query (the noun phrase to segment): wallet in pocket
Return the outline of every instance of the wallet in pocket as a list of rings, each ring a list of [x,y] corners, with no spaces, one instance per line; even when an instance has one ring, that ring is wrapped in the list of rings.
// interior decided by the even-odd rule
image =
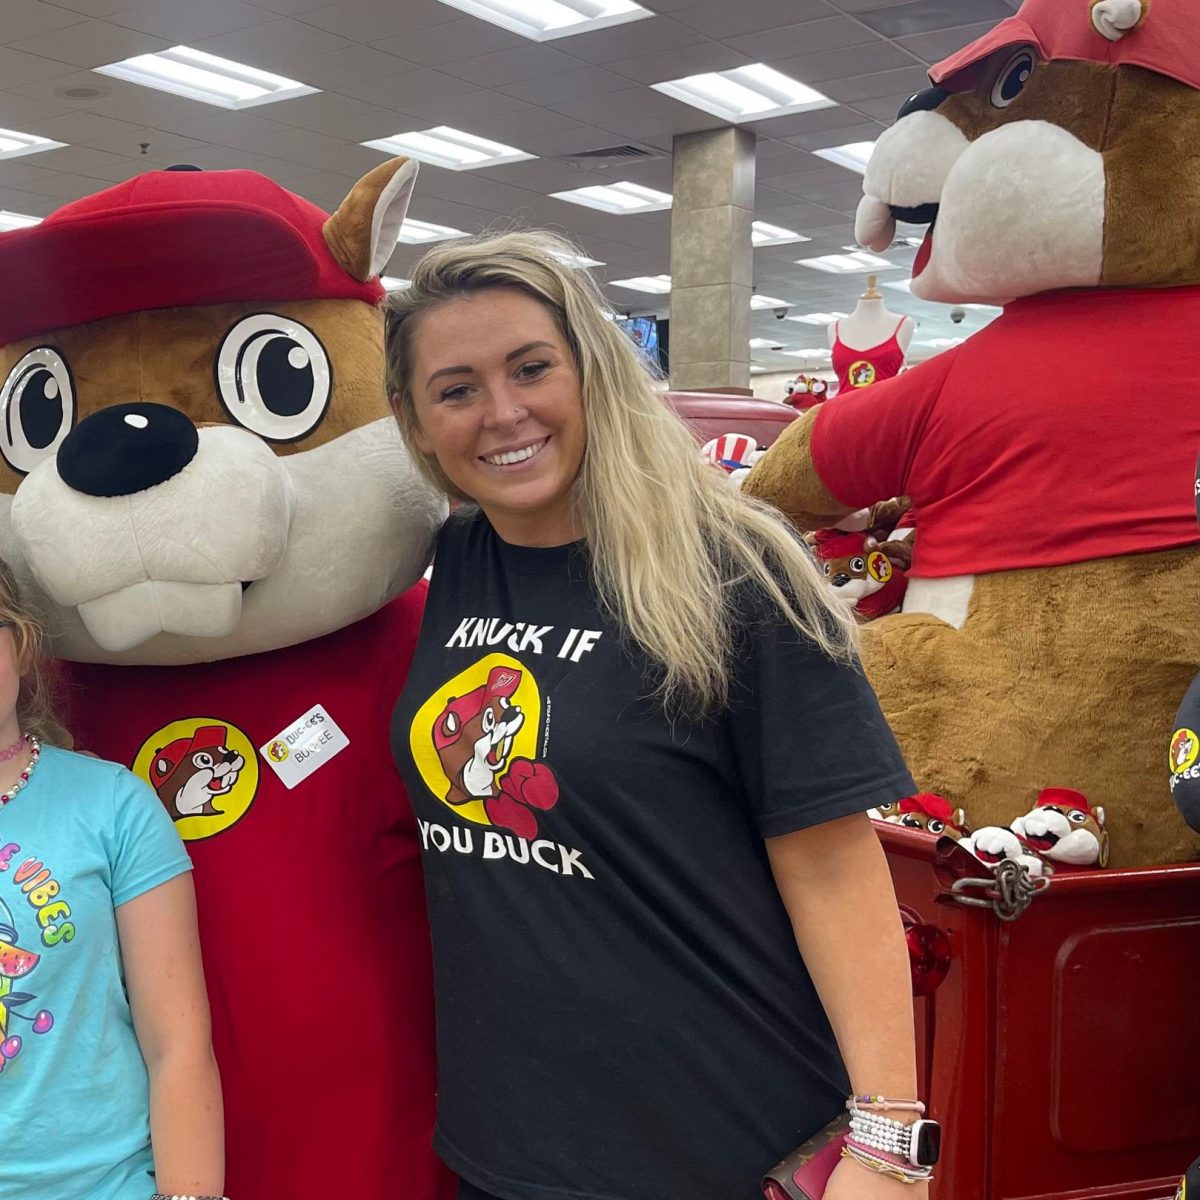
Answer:
[[[765,1200],[820,1200],[831,1176],[842,1158],[842,1150],[849,1132],[849,1113],[844,1113],[812,1137],[763,1177],[762,1189]]]

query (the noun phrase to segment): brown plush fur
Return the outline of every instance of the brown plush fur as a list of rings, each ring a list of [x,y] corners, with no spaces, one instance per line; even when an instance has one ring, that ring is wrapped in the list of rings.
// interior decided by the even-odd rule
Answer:
[[[919,771],[918,784],[936,784],[955,804],[965,804],[973,826],[1004,825],[1031,807],[1041,787],[1065,786],[1077,789],[1107,810],[1114,866],[1200,859],[1200,837],[1188,829],[1170,801],[1166,786],[1166,750],[1177,705],[1196,672],[1195,598],[1200,588],[1200,555],[1186,549],[1049,568],[978,575],[966,623],[960,631],[927,614],[900,614],[867,625],[862,632],[864,664],[909,762]]]
[[[381,313],[356,299],[268,303],[258,302],[144,311],[43,334],[0,348],[0,378],[4,378],[20,358],[35,346],[52,345],[70,366],[75,391],[76,423],[101,408],[127,402],[156,402],[184,412],[196,425],[235,424],[223,406],[213,379],[217,350],[225,334],[242,316],[267,311],[301,322],[318,336],[330,358],[334,391],[323,419],[304,440],[273,445],[277,454],[286,455],[313,448],[388,414],[384,385]],[[0,492],[14,493],[22,478],[0,459]]]
[[[812,461],[812,432],[819,409],[814,408],[789,426],[773,445],[772,451],[760,459],[743,482],[743,494],[765,500],[781,508],[802,531],[836,527],[839,520],[854,511],[835,498],[824,486],[815,472]]]

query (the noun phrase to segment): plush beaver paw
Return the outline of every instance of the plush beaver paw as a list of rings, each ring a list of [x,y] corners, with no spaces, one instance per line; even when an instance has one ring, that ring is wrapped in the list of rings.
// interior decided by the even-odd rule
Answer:
[[[986,865],[995,866],[1005,859],[1010,859],[1025,865],[1033,876],[1043,875],[1044,865],[1041,859],[1028,853],[1018,837],[1011,829],[999,827],[986,827],[961,840],[960,844]]]
[[[538,824],[533,809],[548,810],[557,803],[559,796],[558,784],[551,770],[544,764],[521,758],[515,758],[500,785],[500,794],[484,799],[485,812],[493,825],[512,830],[518,836],[526,840],[537,838]]]

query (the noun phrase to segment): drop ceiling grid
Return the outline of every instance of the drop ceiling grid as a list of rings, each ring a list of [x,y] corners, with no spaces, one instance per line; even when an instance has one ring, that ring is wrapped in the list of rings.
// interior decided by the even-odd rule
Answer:
[[[655,18],[537,44],[434,0],[151,0],[0,0],[0,125],[69,142],[69,148],[0,163],[0,206],[37,215],[138,172],[186,160],[208,168],[252,166],[328,208],[380,157],[359,142],[443,122],[523,148],[538,159],[473,173],[423,167],[412,206],[413,216],[470,230],[546,223],[567,232],[607,265],[599,273],[607,279],[669,271],[669,216],[616,217],[553,200],[546,193],[622,177],[669,191],[671,141],[676,133],[716,127],[723,123],[648,88],[658,80],[763,61],[837,98],[838,108],[749,123],[761,142],[756,205],[760,218],[805,233],[811,242],[755,251],[757,290],[786,299],[795,311],[846,310],[862,284],[795,266],[796,257],[835,252],[850,242],[859,178],[816,157],[812,150],[877,137],[932,62],[974,39],[1013,9],[1013,0],[644,0]],[[322,93],[244,112],[229,112],[95,75],[90,68],[181,42],[321,87]],[[621,164],[607,175],[560,160],[562,156],[627,141],[648,148],[655,157]],[[921,336],[948,336],[945,311],[892,290],[889,306],[921,316]],[[756,311],[753,336],[810,345],[812,328]],[[609,289],[623,311],[665,311],[665,299]],[[422,251],[402,245],[388,269],[402,275]],[[100,86],[104,95],[70,98],[67,89]],[[767,355],[770,365],[787,370],[789,360]]]

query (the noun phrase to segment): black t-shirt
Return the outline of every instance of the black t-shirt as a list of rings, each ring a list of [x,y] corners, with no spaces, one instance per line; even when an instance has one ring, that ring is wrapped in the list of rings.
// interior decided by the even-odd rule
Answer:
[[[420,643],[393,721],[393,745],[419,821],[435,956],[439,1101],[436,1147],[461,1176],[506,1200],[752,1200],[762,1173],[837,1114],[849,1087],[834,1037],[799,953],[767,861],[763,840],[866,809],[916,791],[862,673],[829,660],[776,618],[748,621],[740,637],[728,712],[704,723],[669,718],[649,692],[644,662],[597,610],[584,546],[526,549],[502,543],[482,514],[453,517],[441,533]]]

